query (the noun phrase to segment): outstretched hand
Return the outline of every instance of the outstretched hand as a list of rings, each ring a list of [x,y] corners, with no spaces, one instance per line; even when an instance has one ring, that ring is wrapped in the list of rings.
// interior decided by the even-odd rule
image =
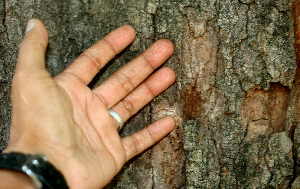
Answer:
[[[111,109],[118,113],[124,122],[137,112],[154,98],[170,86],[175,80],[175,72],[170,68],[161,68],[149,77],[148,76],[170,57],[174,50],[173,44],[167,40],[159,40],[151,46],[138,57],[127,64],[113,74],[95,89],[91,90],[87,85],[105,64],[129,45],[135,39],[135,30],[129,26],[123,26],[113,31],[84,52],[60,74],[53,79],[45,69],[45,55],[48,42],[48,35],[45,27],[41,21],[33,19],[29,22],[25,36],[20,48],[16,71],[13,81],[12,90],[12,99],[13,109],[11,133],[9,145],[5,152],[44,153],[60,172],[62,172],[70,188],[95,188],[104,187],[121,169],[125,162],[154,144],[173,130],[175,125],[174,118],[167,116],[135,133],[121,139],[117,131],[119,125],[107,110]]]

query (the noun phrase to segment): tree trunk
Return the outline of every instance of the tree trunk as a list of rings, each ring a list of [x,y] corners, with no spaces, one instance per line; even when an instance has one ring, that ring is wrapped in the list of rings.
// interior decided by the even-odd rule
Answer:
[[[110,31],[124,24],[132,25],[137,30],[137,37],[134,43],[123,52],[99,73],[89,87],[94,87],[127,62],[139,54],[155,41],[162,38],[168,38],[174,42],[176,49],[175,55],[164,65],[173,68],[177,74],[177,82],[165,92],[148,105],[126,124],[122,136],[132,133],[165,115],[173,115],[177,121],[177,127],[169,136],[144,153],[127,163],[125,167],[106,188],[300,188],[300,88],[300,58],[296,56],[296,52],[300,52],[300,0],[125,0],[32,0],[1,0],[0,5],[0,95],[1,99],[0,142],[1,149],[5,148],[8,141],[11,115],[10,96],[10,87],[17,57],[18,46],[22,39],[27,21],[32,17],[41,19],[47,27],[50,39],[47,57],[47,70],[55,76],[82,52]]]

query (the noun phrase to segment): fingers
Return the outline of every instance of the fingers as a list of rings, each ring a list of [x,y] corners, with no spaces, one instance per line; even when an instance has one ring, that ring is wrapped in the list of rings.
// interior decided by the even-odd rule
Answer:
[[[123,26],[113,31],[106,36],[88,49],[81,54],[70,66],[65,69],[62,73],[69,73],[76,76],[78,78],[86,85],[90,82],[99,71],[104,66],[116,55],[120,53],[123,50],[134,40],[135,36],[135,30],[130,26]]]
[[[145,128],[137,132],[123,138],[122,141],[123,146],[125,150],[126,156],[126,161],[130,160],[133,157],[137,155],[156,143],[164,137],[174,129],[175,125],[175,120],[172,116],[167,116],[151,124]]]
[[[124,122],[126,121],[157,96],[165,90],[174,83],[175,79],[175,72],[170,68],[166,67],[159,70],[148,78],[147,80],[140,85],[121,101],[112,108],[115,112],[117,112]]]
[[[22,72],[31,73],[35,73],[35,71],[40,70],[45,68],[45,55],[48,43],[48,34],[46,29],[44,25],[41,21],[36,19],[33,19],[28,22],[27,29],[27,33],[26,33],[22,42],[20,46],[19,54],[17,64],[16,73]]]
[[[124,66],[107,79],[106,81],[101,84],[95,89],[93,91],[107,106],[107,108],[111,108],[113,106],[121,100],[126,96],[143,81],[157,68],[167,60],[172,55],[174,51],[174,47],[172,43],[168,40],[164,39],[165,40],[160,40],[155,43],[151,46],[143,53],[138,57],[129,63]]]

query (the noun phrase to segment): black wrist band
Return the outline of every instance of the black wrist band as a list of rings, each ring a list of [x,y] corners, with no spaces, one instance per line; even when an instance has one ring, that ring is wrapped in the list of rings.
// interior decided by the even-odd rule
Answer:
[[[34,182],[37,186],[36,187],[44,189],[68,189],[67,184],[63,176],[53,165],[48,162],[47,158],[43,155],[32,155],[13,152],[14,153],[0,154],[0,169],[8,169],[13,170],[24,173],[32,178]]]

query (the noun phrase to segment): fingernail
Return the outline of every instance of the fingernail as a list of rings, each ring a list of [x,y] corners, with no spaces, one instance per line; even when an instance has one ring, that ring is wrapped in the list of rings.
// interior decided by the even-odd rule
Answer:
[[[25,34],[27,33],[35,27],[36,23],[35,24],[34,20],[30,20],[27,24],[27,25],[26,29]]]

